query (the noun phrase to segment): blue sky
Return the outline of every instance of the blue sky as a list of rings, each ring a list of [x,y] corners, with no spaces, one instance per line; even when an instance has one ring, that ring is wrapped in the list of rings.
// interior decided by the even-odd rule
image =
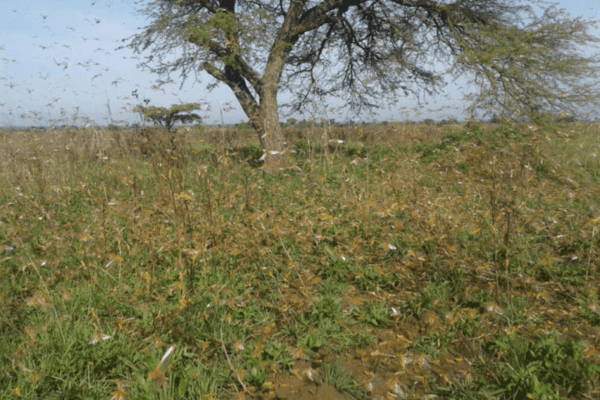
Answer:
[[[139,117],[129,110],[138,103],[130,94],[137,89],[141,99],[150,98],[153,105],[166,106],[182,102],[197,102],[209,104],[201,113],[206,123],[220,123],[222,109],[224,123],[236,123],[248,120],[228,87],[220,86],[209,93],[205,89],[206,84],[214,81],[206,74],[199,83],[189,78],[181,90],[179,81],[163,86],[164,92],[152,89],[158,76],[135,67],[141,60],[130,50],[114,50],[121,45],[121,40],[130,36],[146,25],[145,19],[136,13],[136,6],[132,0],[98,1],[54,0],[50,1],[32,0],[9,1],[3,0],[0,4],[0,126],[45,125],[50,120],[73,123],[80,126],[91,120],[102,126],[114,121],[139,122]],[[469,89],[449,84],[444,95],[426,99],[430,103],[417,111],[415,98],[399,98],[395,104],[378,111],[377,120],[399,121],[411,119],[462,117],[461,110],[466,106],[461,97]],[[556,3],[559,8],[564,8],[574,16],[599,19],[600,5],[597,0],[563,0]],[[362,120],[373,120],[368,114],[356,116],[345,112],[335,115],[336,103],[329,106],[328,118]],[[308,113],[295,118],[310,118]]]

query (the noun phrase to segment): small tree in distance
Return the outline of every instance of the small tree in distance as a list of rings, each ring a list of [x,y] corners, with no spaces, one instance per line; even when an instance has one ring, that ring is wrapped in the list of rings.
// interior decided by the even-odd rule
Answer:
[[[145,122],[146,121],[150,120],[157,126],[166,127],[169,132],[176,122],[187,123],[196,121],[201,122],[202,118],[198,115],[191,112],[200,109],[200,104],[196,103],[188,103],[186,104],[173,105],[168,109],[163,107],[149,106],[137,106],[133,111],[140,114]]]

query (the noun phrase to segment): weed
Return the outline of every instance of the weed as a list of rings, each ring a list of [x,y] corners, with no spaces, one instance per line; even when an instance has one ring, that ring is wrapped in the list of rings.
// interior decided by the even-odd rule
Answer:
[[[580,393],[585,389],[593,375],[598,372],[598,367],[584,357],[580,345],[569,339],[559,341],[557,332],[540,338],[535,342],[528,342],[513,335],[501,338],[490,344],[489,351],[502,360],[499,373],[496,377],[498,389],[494,394],[501,394],[515,398],[525,398],[529,396],[535,398],[562,398],[571,397]]]
[[[343,393],[348,393],[352,395],[356,398],[362,398],[359,388],[362,386],[353,378],[349,369],[345,366],[343,357],[339,357],[333,363],[325,364],[323,368],[324,372],[323,380],[333,386],[339,391]]]

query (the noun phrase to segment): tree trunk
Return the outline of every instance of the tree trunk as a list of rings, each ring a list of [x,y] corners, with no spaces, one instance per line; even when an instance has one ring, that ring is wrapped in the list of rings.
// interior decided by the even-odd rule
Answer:
[[[294,31],[294,27],[302,11],[303,1],[292,1],[282,26],[270,50],[262,82],[260,93],[260,124],[263,132],[259,133],[264,151],[264,169],[273,173],[289,167],[291,159],[289,153],[285,148],[284,136],[279,120],[277,98],[279,82],[285,65],[285,61],[299,37]]]
[[[278,114],[277,93],[276,83],[275,89],[265,88],[260,105],[260,128],[259,133],[264,153],[264,169],[272,173],[276,172],[289,166],[290,159],[289,154],[285,149],[285,142],[283,132],[281,128]]]
[[[256,130],[264,152],[264,169],[270,172],[276,172],[289,165],[289,154],[285,151],[284,138],[279,120],[277,98],[278,89],[277,85],[283,65],[283,54],[278,54],[279,60],[269,64],[266,69],[264,81],[271,84],[265,84],[259,94],[259,105],[251,94],[242,76],[230,66],[225,66],[225,77],[215,68],[205,68],[207,72],[226,83],[232,90],[249,119],[252,126]]]

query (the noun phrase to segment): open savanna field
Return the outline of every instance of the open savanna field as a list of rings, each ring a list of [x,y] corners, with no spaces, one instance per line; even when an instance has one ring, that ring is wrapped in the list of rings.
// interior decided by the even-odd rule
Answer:
[[[49,132],[0,132],[0,399],[8,399],[436,399],[599,399],[600,375],[600,125],[588,123],[534,125],[469,123],[461,125],[391,125],[377,127],[285,129],[294,167],[273,175],[260,169],[261,149],[252,131],[217,129],[185,129],[176,134],[75,128]]]

